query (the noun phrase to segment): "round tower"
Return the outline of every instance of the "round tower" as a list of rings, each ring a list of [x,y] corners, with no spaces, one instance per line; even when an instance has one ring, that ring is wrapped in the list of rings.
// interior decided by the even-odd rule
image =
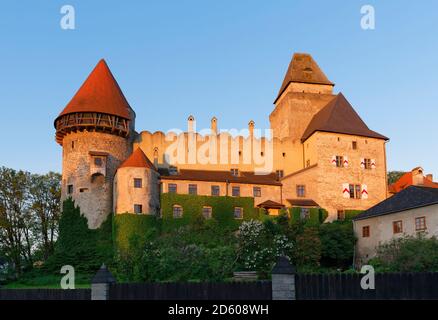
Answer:
[[[98,228],[112,211],[113,207],[113,183],[115,172],[122,162],[128,158],[132,151],[132,142],[134,134],[135,118],[135,113],[129,105],[116,81],[104,60],[100,60],[97,65],[71,100],[55,120],[56,140],[63,148],[62,181],[61,202],[71,196],[80,209],[81,213],[87,218],[89,228]]]

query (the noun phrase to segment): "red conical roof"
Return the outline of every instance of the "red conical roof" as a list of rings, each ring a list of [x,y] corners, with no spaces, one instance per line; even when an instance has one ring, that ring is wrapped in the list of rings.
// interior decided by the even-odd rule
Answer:
[[[154,166],[141,149],[139,146],[128,158],[128,159],[123,162],[119,167],[119,168],[126,167],[143,167],[151,169],[156,170]]]
[[[119,116],[123,118],[130,119],[130,107],[120,88],[107,65],[105,61],[101,59],[77,92],[58,117],[68,114],[82,112],[96,112]]]

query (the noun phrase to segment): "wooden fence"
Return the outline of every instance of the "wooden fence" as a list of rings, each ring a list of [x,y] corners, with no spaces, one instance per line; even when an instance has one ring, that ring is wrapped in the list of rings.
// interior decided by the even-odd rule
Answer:
[[[375,274],[375,290],[362,290],[360,282],[364,275],[360,274],[302,274],[296,275],[296,296],[297,300],[337,300],[342,299],[361,300],[365,299],[370,300],[390,300],[413,299],[438,299],[438,273],[387,273],[383,274]]]
[[[110,300],[271,300],[272,296],[271,281],[255,281],[253,282],[239,282],[217,283],[142,283],[136,284],[132,283],[122,284],[112,284],[110,287],[109,296]]]

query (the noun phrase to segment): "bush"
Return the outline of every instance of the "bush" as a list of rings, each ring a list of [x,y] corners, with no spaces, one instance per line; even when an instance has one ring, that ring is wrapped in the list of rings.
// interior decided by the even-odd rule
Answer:
[[[59,223],[59,235],[55,247],[54,253],[46,262],[43,269],[45,271],[59,273],[60,269],[63,265],[72,265],[76,272],[93,274],[97,271],[102,263],[111,263],[112,259],[113,251],[111,233],[111,214],[99,229],[94,230],[88,229],[87,219],[80,212],[80,208],[74,206],[74,201],[70,198],[63,202],[63,211]]]
[[[341,222],[336,220],[335,222],[322,224],[319,229],[321,244],[321,262],[323,266],[330,267],[336,267],[345,269],[351,266],[353,262],[354,247],[356,240],[353,229],[352,221]]]
[[[426,238],[425,234],[420,233],[416,237],[410,236],[406,236],[396,239],[390,241],[381,245],[377,249],[377,254],[375,258],[370,260],[369,263],[375,267],[376,271],[385,272],[438,272],[438,240],[436,237]]]

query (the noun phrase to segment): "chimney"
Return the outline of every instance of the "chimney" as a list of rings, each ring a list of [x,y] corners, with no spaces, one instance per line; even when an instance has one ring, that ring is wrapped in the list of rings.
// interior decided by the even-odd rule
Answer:
[[[211,120],[211,133],[217,135],[217,118],[215,117],[214,116]]]
[[[195,119],[191,114],[188,118],[188,132],[194,132],[195,130],[196,124]]]
[[[248,124],[248,129],[251,137],[253,137],[253,135],[255,123],[253,120],[250,120]]]
[[[428,174],[427,173],[426,178],[432,182],[433,182],[433,174]]]
[[[423,169],[421,167],[417,167],[412,170],[412,184],[415,185],[423,185],[424,183]]]

